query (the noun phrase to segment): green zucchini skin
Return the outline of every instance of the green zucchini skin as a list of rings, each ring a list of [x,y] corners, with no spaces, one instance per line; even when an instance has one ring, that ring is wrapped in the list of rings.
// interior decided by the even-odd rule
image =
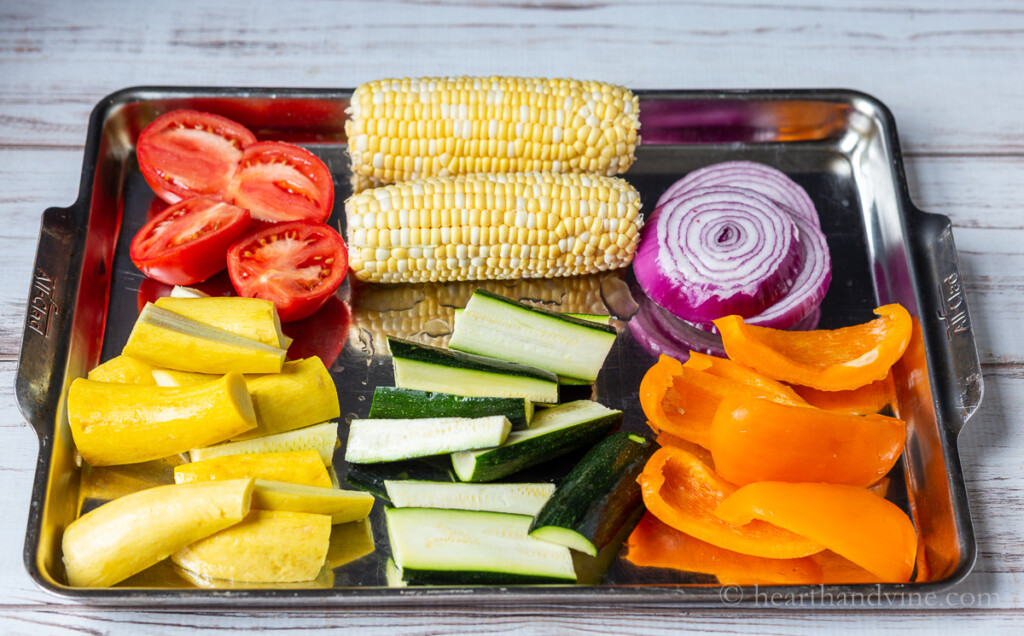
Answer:
[[[466,417],[473,418],[494,415],[505,415],[511,423],[513,430],[526,429],[533,414],[532,402],[524,398],[496,398],[463,396],[445,393],[380,386],[375,389],[368,417],[370,419],[394,419],[424,417]]]
[[[642,505],[642,494],[637,478],[658,446],[649,438],[626,432],[619,432],[609,436],[596,445],[559,484],[554,494],[536,516],[530,528],[531,536],[576,548],[593,556],[607,546],[626,523]]]
[[[546,416],[561,409],[587,401],[583,400],[548,409],[535,415],[535,427],[511,434],[505,444],[491,449],[453,454],[453,462],[458,478],[463,481],[486,482],[498,479],[596,442],[621,423],[623,412],[609,409],[601,415],[586,417],[571,425],[545,432],[542,421]],[[459,470],[460,464],[467,465],[472,462],[472,471]]]
[[[352,464],[348,466],[344,482],[353,488],[372,494],[391,504],[386,488],[385,481],[396,480],[412,480],[446,482],[456,482],[457,480],[451,469],[450,462],[447,456],[366,465]]]

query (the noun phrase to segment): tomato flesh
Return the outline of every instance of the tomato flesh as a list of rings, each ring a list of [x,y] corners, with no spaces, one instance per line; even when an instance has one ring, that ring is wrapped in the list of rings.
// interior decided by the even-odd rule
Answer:
[[[220,195],[225,191],[243,155],[244,149],[256,141],[254,134],[240,124],[216,115],[194,111],[178,110],[163,115],[155,120],[140,133],[137,145],[137,154],[140,170],[149,185],[160,198],[170,203],[175,203],[190,197],[200,195]]]
[[[324,224],[308,221],[294,221],[270,226],[245,237],[232,245],[228,252],[228,273],[236,290],[241,296],[263,298],[274,302],[282,323],[307,317],[321,307],[341,284],[348,270],[348,252],[343,240],[337,232]]]
[[[281,142],[258,142],[247,147],[227,188],[227,198],[237,205],[249,209],[254,219],[270,222],[283,222],[297,220],[324,221],[332,210],[334,198],[333,180],[327,166],[317,157],[301,147]]]
[[[134,264],[148,276],[171,285],[187,285],[202,281],[225,268],[228,247],[247,232],[250,224],[250,216],[247,210],[224,202],[214,197],[203,196],[186,199],[169,207],[146,223],[133,238],[130,249],[130,256]]]

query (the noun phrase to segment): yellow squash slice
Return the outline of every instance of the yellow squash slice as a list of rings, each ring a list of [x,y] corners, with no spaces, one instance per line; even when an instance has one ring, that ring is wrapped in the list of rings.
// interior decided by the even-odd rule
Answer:
[[[74,442],[85,461],[94,466],[136,463],[162,458],[228,439],[256,427],[255,413],[243,378],[238,374],[228,374],[211,382],[180,388],[172,388],[100,382],[79,378],[72,383],[68,393],[67,412]]]
[[[295,512],[255,510],[251,512],[243,522],[181,549],[171,556],[176,565],[206,578],[246,582],[282,583],[313,580],[317,577],[326,562],[331,532],[331,522],[329,516]]]
[[[331,466],[335,449],[338,445],[337,422],[325,422],[317,425],[267,436],[192,449],[190,453],[191,460],[195,462],[221,456],[254,453],[266,453],[305,450],[317,450],[324,464]]]
[[[279,319],[273,303],[265,299],[238,297],[207,297],[196,298],[164,297],[155,300],[156,306],[189,318],[274,347],[286,349],[285,338],[282,332]]]
[[[327,488],[332,486],[326,467],[315,450],[304,450],[300,451],[242,454],[216,457],[174,467],[175,483],[187,483],[196,481],[234,479],[247,477]]]
[[[69,584],[73,586],[101,587],[110,586],[149,567],[186,546],[240,522],[249,512],[253,480],[246,479],[181,485],[161,486],[116,499],[90,512],[71,523],[64,531],[62,542],[64,562]]]
[[[279,373],[285,360],[285,350],[200,322],[149,303],[140,314],[124,348],[123,353],[161,367],[185,371],[218,374],[233,372],[242,373]]]
[[[88,374],[88,379],[93,381],[129,384],[151,385],[155,384],[153,376],[154,366],[148,363],[125,355],[115,357],[92,369]]]
[[[333,524],[341,524],[365,519],[369,515],[375,499],[373,495],[367,492],[309,486],[292,483],[257,479],[254,487],[252,509],[269,510],[279,510],[329,515]]]

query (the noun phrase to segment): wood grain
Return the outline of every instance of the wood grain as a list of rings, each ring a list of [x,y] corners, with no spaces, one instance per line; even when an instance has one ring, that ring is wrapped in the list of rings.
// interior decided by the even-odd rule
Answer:
[[[1024,81],[1024,5],[1014,0],[927,1],[644,2],[544,1],[481,3],[468,0],[316,2],[279,3],[267,0],[149,3],[48,1],[0,3],[0,272],[0,505],[0,630],[4,633],[191,633],[195,628],[286,633],[315,630],[412,633],[640,633],[835,632],[1018,633],[1024,604],[1024,506],[1023,435],[1014,415],[1024,408],[1024,178]],[[979,561],[967,580],[934,606],[870,607],[863,611],[712,608],[708,609],[536,606],[309,611],[241,609],[221,612],[104,610],[61,604],[37,588],[24,571],[21,552],[37,447],[35,435],[18,413],[13,388],[40,215],[47,207],[68,205],[76,198],[88,115],[103,95],[133,85],[348,86],[383,75],[506,74],[594,77],[641,88],[844,87],[871,93],[889,106],[897,118],[912,196],[919,208],[952,217],[986,381],[985,402],[961,436],[959,446],[979,543]]]

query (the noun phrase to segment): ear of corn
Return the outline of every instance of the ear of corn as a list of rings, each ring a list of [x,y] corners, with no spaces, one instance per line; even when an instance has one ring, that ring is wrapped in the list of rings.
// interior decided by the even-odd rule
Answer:
[[[641,225],[640,198],[634,187],[619,178],[591,175],[531,173],[527,174],[487,174],[438,177],[409,181],[370,190],[350,197],[345,203],[351,269],[358,279],[370,282],[429,282],[461,280],[540,278],[594,273],[627,266],[635,254]]]
[[[420,177],[492,172],[588,172],[610,176],[624,172],[632,163],[639,138],[639,101],[628,89],[600,82],[559,79],[503,77],[387,79],[360,85],[353,94],[345,128],[352,162],[354,191]]]

